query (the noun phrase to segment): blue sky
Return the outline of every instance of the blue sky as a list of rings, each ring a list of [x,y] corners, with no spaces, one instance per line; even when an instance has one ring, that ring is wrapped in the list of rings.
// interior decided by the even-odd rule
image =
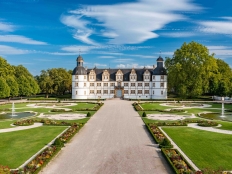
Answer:
[[[62,67],[68,69],[73,69],[76,65],[76,58],[80,52],[84,59],[84,66],[92,69],[95,65],[99,68],[130,68],[150,67],[155,64],[161,50],[161,57],[172,57],[174,51],[179,48],[185,42],[195,41],[207,46],[211,53],[215,53],[217,58],[223,59],[232,67],[232,0],[226,0],[221,1],[217,0],[148,0],[111,0],[110,2],[105,0],[58,0],[54,1],[44,0],[0,0],[0,56],[6,59],[11,64],[16,65],[23,64],[34,75],[39,75],[41,70],[45,69]]]

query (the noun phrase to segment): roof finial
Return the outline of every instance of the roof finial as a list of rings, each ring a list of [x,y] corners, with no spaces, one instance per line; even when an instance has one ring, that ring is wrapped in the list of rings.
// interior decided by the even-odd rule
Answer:
[[[81,50],[79,47],[79,55],[80,57]]]
[[[159,55],[161,58],[161,49],[160,51],[160,55]]]

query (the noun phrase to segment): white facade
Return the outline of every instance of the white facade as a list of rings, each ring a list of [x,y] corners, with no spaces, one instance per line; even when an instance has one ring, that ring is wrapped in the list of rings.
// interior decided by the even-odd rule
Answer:
[[[162,67],[158,70],[154,71],[151,69],[107,69],[101,69],[83,70],[83,66],[81,70],[77,69],[81,67],[77,63],[77,67],[74,69],[72,77],[72,99],[99,99],[97,98],[105,99],[110,98],[121,97],[127,99],[167,99],[167,77],[166,72],[162,75],[158,75],[157,72],[163,72],[164,68]],[[163,60],[158,63],[162,62]]]

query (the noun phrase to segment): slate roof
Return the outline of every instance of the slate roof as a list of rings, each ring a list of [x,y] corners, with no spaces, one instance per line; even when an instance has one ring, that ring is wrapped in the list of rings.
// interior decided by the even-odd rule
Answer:
[[[81,66],[77,67],[75,67],[73,71],[72,75],[87,75],[87,72],[85,68]]]
[[[143,81],[143,75],[146,70],[148,70],[151,74],[152,75],[166,75],[166,71],[165,68],[161,68],[163,69],[156,67],[158,68],[152,69],[135,69],[135,71],[137,75],[137,81]],[[122,71],[123,75],[123,81],[130,81],[130,74],[132,69],[120,69]],[[102,69],[94,68],[96,75],[96,81],[102,81],[102,77],[103,71],[106,69]],[[116,81],[116,74],[119,69],[111,69],[107,69],[110,74],[110,81]],[[89,74],[92,69],[88,69],[87,71],[87,75],[89,75]],[[150,81],[152,80],[152,76],[150,76]]]

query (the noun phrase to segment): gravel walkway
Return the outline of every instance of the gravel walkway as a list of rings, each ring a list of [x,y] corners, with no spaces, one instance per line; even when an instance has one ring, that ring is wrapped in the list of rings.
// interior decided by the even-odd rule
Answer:
[[[34,128],[39,127],[43,125],[43,123],[34,123],[33,125],[27,126],[20,126],[9,128],[4,129],[0,129],[0,133],[10,132],[24,130]]]
[[[225,134],[232,134],[232,131],[228,130],[216,129],[218,128],[210,127],[206,127],[198,126],[197,123],[190,123],[192,124],[188,124],[188,128],[189,127],[202,130],[213,132]]]
[[[161,153],[147,131],[140,117],[131,105],[131,102],[120,100],[108,100],[102,108],[96,113],[73,139],[61,151],[56,158],[55,158],[39,173],[44,174],[118,174],[171,174],[172,172],[163,157]]]

